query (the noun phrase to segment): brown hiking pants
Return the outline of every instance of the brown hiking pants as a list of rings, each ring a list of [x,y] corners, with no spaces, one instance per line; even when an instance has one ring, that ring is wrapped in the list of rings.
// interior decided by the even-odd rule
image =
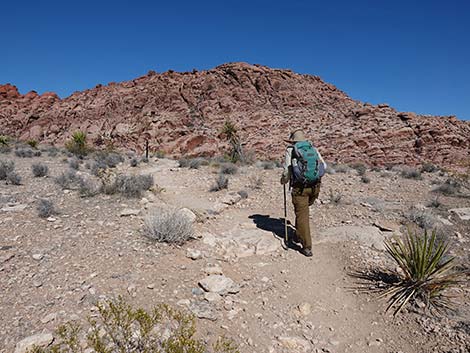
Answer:
[[[312,249],[312,243],[310,231],[309,214],[309,208],[319,196],[321,183],[319,181],[315,186],[306,188],[293,187],[292,192],[292,201],[294,206],[295,214],[295,222],[296,234],[302,244],[304,249]]]

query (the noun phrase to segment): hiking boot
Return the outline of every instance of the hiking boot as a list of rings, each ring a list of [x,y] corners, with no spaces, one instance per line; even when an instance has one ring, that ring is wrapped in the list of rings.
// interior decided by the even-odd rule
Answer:
[[[307,248],[308,249],[304,249],[304,248],[299,251],[305,256],[308,257],[312,257],[313,255],[312,250]]]
[[[291,239],[292,242],[299,244],[301,244],[301,240],[298,236],[294,234]]]

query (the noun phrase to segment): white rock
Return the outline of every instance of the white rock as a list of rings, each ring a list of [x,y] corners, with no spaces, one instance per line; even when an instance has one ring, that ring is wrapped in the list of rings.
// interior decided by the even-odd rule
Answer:
[[[187,208],[182,208],[181,210],[180,208],[180,213],[185,217],[192,223],[195,223],[197,219],[197,217],[195,213],[189,209]]]
[[[310,352],[311,348],[311,344],[306,340],[302,338],[298,337],[292,337],[282,336],[278,338],[279,342],[285,347],[294,351],[295,352]]]
[[[189,306],[190,304],[190,300],[188,299],[180,299],[182,300],[178,300],[176,303],[176,305],[181,306]]]
[[[25,353],[29,350],[34,346],[42,347],[46,347],[51,344],[54,338],[53,337],[51,333],[39,333],[41,334],[36,334],[25,338],[19,342],[16,345],[14,353]]]
[[[217,293],[222,295],[232,293],[239,293],[239,288],[233,280],[223,275],[211,275],[199,281],[199,284],[205,291],[210,292]]]
[[[454,213],[462,220],[470,220],[470,208],[456,208],[454,209],[450,209],[449,212]]]
[[[193,260],[197,260],[202,258],[202,254],[200,250],[188,248],[186,252],[186,255],[187,257],[192,259]]]
[[[27,207],[27,205],[25,204],[20,204],[16,205],[8,205],[0,209],[0,211],[7,212],[19,212],[24,211]]]
[[[204,294],[204,299],[209,302],[220,302],[222,300],[222,296],[217,293],[208,292]]]
[[[51,313],[45,316],[45,317],[41,319],[41,323],[45,324],[50,322],[56,320],[57,316],[57,313]]]
[[[139,215],[141,211],[137,209],[124,208],[120,213],[121,218],[122,217],[135,216]]]
[[[33,254],[32,257],[34,260],[40,261],[44,256],[45,255],[41,254],[37,253],[39,254]]]
[[[299,313],[303,316],[308,316],[311,312],[311,305],[308,303],[303,303],[299,305],[298,308]]]

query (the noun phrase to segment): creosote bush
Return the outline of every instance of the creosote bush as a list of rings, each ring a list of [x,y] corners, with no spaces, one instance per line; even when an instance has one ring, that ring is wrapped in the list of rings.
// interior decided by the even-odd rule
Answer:
[[[223,174],[219,174],[216,180],[215,179],[215,184],[211,187],[210,191],[212,192],[221,191],[219,190],[227,189],[228,187],[229,180],[228,177]]]
[[[353,163],[349,166],[352,168],[356,171],[359,176],[364,176],[367,170],[367,166],[362,163],[358,162],[354,163]]]
[[[75,170],[71,169],[68,170],[62,173],[57,177],[55,178],[55,182],[63,189],[69,189],[74,187],[78,187],[79,183],[80,183],[81,179],[77,174]]]
[[[15,165],[13,161],[9,160],[0,160],[0,180],[5,180],[7,179],[7,175],[15,170]]]
[[[80,161],[75,157],[68,159],[68,164],[71,169],[78,170],[80,166]]]
[[[24,158],[31,158],[35,156],[37,152],[39,153],[38,157],[39,155],[40,157],[40,151],[36,151],[34,151],[30,148],[18,148],[15,150],[15,154],[17,157]]]
[[[227,353],[240,353],[234,341],[220,337],[211,348],[203,339],[196,338],[196,326],[194,316],[172,308],[164,304],[158,305],[148,311],[141,308],[134,308],[120,297],[116,300],[109,300],[97,303],[98,317],[88,317],[90,327],[84,330],[77,322],[69,322],[59,327],[57,331],[58,339],[50,346],[46,348],[36,348],[30,353],[77,353],[81,352],[110,353]],[[82,339],[86,335],[86,340]]]
[[[238,168],[235,164],[231,163],[223,163],[220,167],[220,173],[229,175],[233,175],[237,173],[238,172]]]
[[[403,167],[400,172],[400,176],[404,178],[411,179],[419,180],[422,179],[421,172],[417,169],[410,167]]]
[[[126,197],[133,198],[137,198],[141,197],[143,192],[148,190],[152,188],[154,184],[154,180],[152,175],[148,174],[142,175],[128,175],[120,174],[112,178],[112,177],[108,179],[103,177],[102,180],[102,191],[106,194],[120,194]]]
[[[336,205],[341,203],[342,197],[343,197],[342,193],[335,191],[332,189],[330,189],[329,192],[329,198],[330,202]]]
[[[384,242],[388,253],[402,271],[395,274],[399,281],[391,285],[382,293],[381,297],[389,297],[389,305],[387,310],[394,309],[394,315],[398,314],[407,304],[413,304],[424,303],[424,307],[434,309],[438,311],[446,311],[452,308],[451,297],[447,295],[447,290],[463,283],[464,274],[455,268],[455,258],[448,254],[448,244],[444,241],[438,239],[434,230],[431,235],[425,231],[423,235],[409,232],[405,238]]]
[[[191,221],[188,216],[178,209],[168,208],[169,209],[159,208],[152,212],[146,217],[144,227],[144,235],[149,238],[156,241],[161,242],[182,244],[193,236],[193,226]]]
[[[36,149],[38,146],[38,141],[36,140],[31,139],[33,140],[29,140],[26,142],[31,148]]]
[[[366,184],[370,183],[371,179],[370,181],[370,178],[366,175],[365,174],[361,176],[361,182]]]
[[[452,196],[458,194],[459,194],[461,188],[461,184],[457,181],[453,179],[449,178],[444,182],[433,190],[435,192],[440,193],[447,196]]]
[[[36,207],[38,214],[39,217],[43,218],[47,218],[51,216],[56,213],[55,208],[51,200],[45,199],[39,199]]]
[[[427,172],[425,173],[431,173],[435,172],[439,170],[440,169],[433,164],[431,163],[424,163],[421,167],[421,173]]]
[[[33,163],[31,167],[34,177],[43,177],[47,175],[49,170],[47,165],[40,163]]]
[[[8,173],[7,172],[6,179],[7,184],[16,185],[21,185],[22,177],[14,171],[12,171]]]

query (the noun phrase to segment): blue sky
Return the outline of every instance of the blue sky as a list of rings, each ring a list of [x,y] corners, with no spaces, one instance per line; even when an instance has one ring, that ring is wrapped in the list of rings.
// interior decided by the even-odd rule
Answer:
[[[34,89],[39,92],[54,91],[64,98],[73,92],[116,81],[128,80],[144,74],[150,69],[161,72],[171,69],[178,71],[211,68],[225,62],[244,61],[316,75],[335,85],[356,99],[374,104],[386,102],[399,110],[438,115],[456,115],[462,119],[470,119],[470,2],[462,0],[432,1],[302,1],[298,0],[280,1],[138,1],[40,1],[3,2],[0,11],[2,28],[0,60],[0,83],[13,83],[24,93]]]

